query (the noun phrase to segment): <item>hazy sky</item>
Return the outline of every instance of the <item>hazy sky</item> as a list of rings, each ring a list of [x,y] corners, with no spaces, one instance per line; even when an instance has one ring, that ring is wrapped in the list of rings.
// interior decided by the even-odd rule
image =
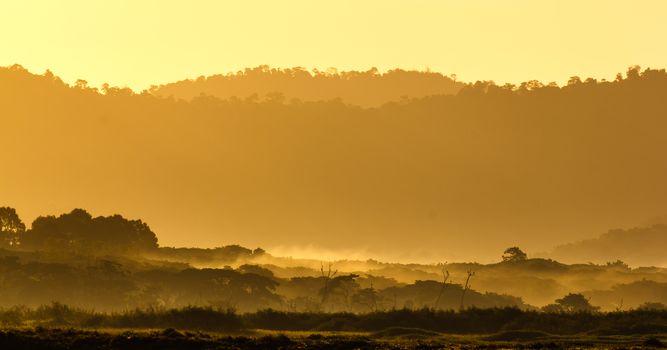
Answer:
[[[667,35],[664,15],[667,11],[667,2],[659,0],[515,1],[372,0],[356,1],[216,1],[126,0],[104,1],[46,0],[42,1],[4,0],[0,12],[0,65],[21,64],[38,74],[49,68],[68,82],[82,77],[95,86],[104,83],[142,89],[154,84],[268,64],[275,67],[366,69],[375,66],[382,70],[397,67],[423,69],[427,67],[447,74],[454,73],[462,80],[492,79],[498,82],[534,80],[564,82],[571,75],[609,78],[633,64],[663,68],[667,59],[667,47],[659,41]]]

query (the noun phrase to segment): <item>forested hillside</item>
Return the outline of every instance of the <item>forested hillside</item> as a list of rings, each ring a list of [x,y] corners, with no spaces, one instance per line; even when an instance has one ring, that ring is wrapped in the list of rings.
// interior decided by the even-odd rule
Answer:
[[[215,247],[227,242],[269,248],[287,244],[309,244],[330,249],[360,249],[370,257],[404,261],[477,260],[490,262],[506,247],[516,243],[531,251],[545,251],[558,244],[597,236],[611,228],[636,226],[651,217],[662,216],[667,205],[667,164],[664,159],[667,101],[667,74],[663,71],[633,68],[613,82],[573,78],[567,86],[544,85],[534,81],[514,86],[480,82],[464,86],[456,95],[437,95],[384,104],[370,110],[336,101],[307,102],[270,97],[260,100],[198,96],[188,102],[107,86],[98,91],[82,81],[70,87],[51,73],[36,76],[17,66],[0,69],[0,112],[2,119],[3,180],[0,185],[4,200],[19,208],[34,208],[28,203],[41,203],[55,213],[82,206],[109,215],[119,210],[150,222],[167,245],[186,246],[194,239],[203,247]],[[638,249],[624,245],[612,251],[598,250],[586,258],[599,264],[622,258],[632,265],[664,265],[656,244],[645,244],[646,254],[623,253],[623,249]],[[42,213],[34,210],[22,214],[31,220]],[[520,241],[506,242],[509,234]]]
[[[202,76],[196,79],[176,82],[152,87],[149,92],[157,96],[189,100],[203,95],[212,96],[223,99],[236,98],[256,101],[266,99],[300,100],[305,102],[324,101],[338,99],[347,104],[365,107],[378,107],[387,102],[397,102],[405,99],[447,94],[456,94],[465,84],[456,81],[456,77],[450,77],[434,72],[409,71],[397,69],[382,73],[374,68],[368,71],[359,72],[355,71],[341,72],[333,68],[326,71],[309,71],[299,67],[291,69],[277,69],[266,66],[258,67],[224,75]]]

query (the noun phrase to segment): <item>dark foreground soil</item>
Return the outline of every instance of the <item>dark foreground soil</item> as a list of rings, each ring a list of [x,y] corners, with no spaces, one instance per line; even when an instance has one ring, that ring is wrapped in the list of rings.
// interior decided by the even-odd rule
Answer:
[[[284,334],[255,332],[246,334],[225,335],[175,330],[171,328],[157,331],[100,331],[38,327],[34,329],[10,329],[0,330],[0,349],[23,350],[37,350],[41,349],[66,350],[127,349],[133,350],[206,349],[509,349],[553,349],[586,348],[621,349],[644,348],[665,348],[665,336],[657,335],[652,336],[600,337],[596,338],[583,335],[564,338],[537,332],[502,334],[489,337],[439,335],[438,333],[403,330],[393,330],[371,334]]]

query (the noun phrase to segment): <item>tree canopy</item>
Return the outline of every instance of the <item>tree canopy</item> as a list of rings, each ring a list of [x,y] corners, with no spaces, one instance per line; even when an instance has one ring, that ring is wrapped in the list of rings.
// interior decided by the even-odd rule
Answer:
[[[96,252],[100,253],[109,252],[130,252],[145,251],[157,248],[157,238],[146,223],[140,220],[129,220],[119,215],[93,217],[86,211],[82,209],[75,209],[68,213],[57,216],[41,216],[34,220],[30,229],[25,233],[22,242],[25,247],[44,250],[70,250],[86,252]]]
[[[20,235],[25,231],[25,225],[19,217],[14,208],[8,207],[0,207],[0,247],[10,247],[18,244]]]
[[[667,205],[665,149],[667,75],[664,70],[632,68],[614,81],[574,78],[567,86],[532,81],[512,86],[483,81],[467,84],[456,94],[427,95],[385,103],[375,108],[355,107],[336,100],[298,101],[283,91],[284,98],[215,97],[210,94],[198,95],[188,101],[108,86],[98,91],[82,82],[70,87],[52,74],[34,75],[19,67],[0,68],[0,113],[4,125],[0,145],[9,167],[3,168],[3,184],[12,183],[14,188],[31,188],[34,202],[47,203],[66,189],[77,192],[77,200],[99,207],[101,202],[144,214],[172,241],[185,231],[197,240],[225,233],[227,240],[238,243],[250,234],[260,238],[263,246],[277,246],[285,242],[306,242],[335,249],[369,246],[389,256],[423,247],[429,255],[437,254],[437,246],[457,246],[457,255],[493,262],[507,245],[505,237],[512,236],[520,242],[543,242],[542,237],[559,235],[564,242],[592,236],[611,227],[627,227],[643,222],[649,216],[662,216]],[[598,242],[595,253],[577,254],[577,259],[601,263],[621,258],[630,265],[664,265],[664,228],[655,227],[642,238]],[[14,203],[23,195],[17,190],[3,192],[3,200]],[[573,252],[569,250],[557,258],[562,261]],[[410,240],[384,239],[408,235]]]
[[[514,262],[523,261],[527,259],[527,254],[518,247],[514,246],[516,247],[511,247],[506,249],[502,257],[503,261],[510,262]]]
[[[554,304],[550,304],[543,307],[542,309],[547,312],[566,312],[570,313],[577,312],[593,312],[598,310],[601,308],[591,305],[591,304],[588,298],[586,298],[583,294],[579,293],[569,293],[563,297],[556,300]]]

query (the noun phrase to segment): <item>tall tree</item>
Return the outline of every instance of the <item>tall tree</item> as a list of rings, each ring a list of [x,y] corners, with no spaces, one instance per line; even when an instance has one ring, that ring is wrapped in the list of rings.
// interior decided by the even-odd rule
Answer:
[[[19,217],[14,208],[8,207],[0,207],[0,247],[12,247],[20,244],[20,236],[25,230],[25,226]]]

